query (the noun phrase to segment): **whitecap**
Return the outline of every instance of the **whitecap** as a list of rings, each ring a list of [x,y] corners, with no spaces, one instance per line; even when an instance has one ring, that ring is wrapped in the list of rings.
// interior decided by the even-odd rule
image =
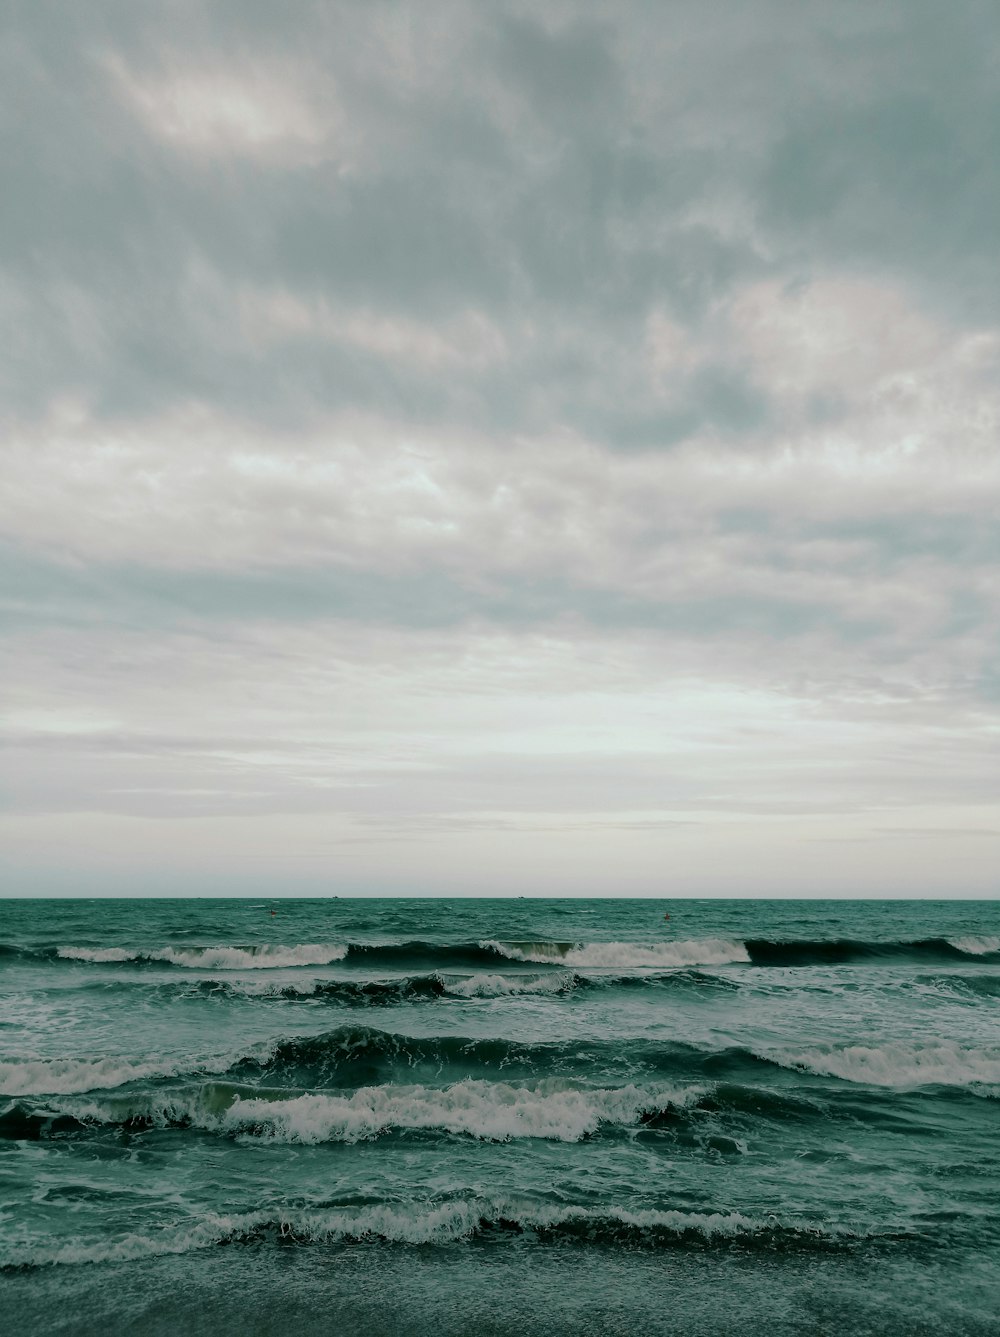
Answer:
[[[450,995],[462,998],[492,998],[521,995],[541,995],[564,992],[573,986],[572,975],[558,974],[546,976],[507,977],[495,974],[480,974],[461,980],[447,981],[446,992]]]
[[[0,1092],[9,1097],[44,1094],[69,1094],[116,1087],[140,1079],[173,1077],[184,1071],[196,1070],[207,1073],[222,1073],[232,1062],[232,1056],[205,1058],[193,1063],[188,1059],[131,1059],[115,1056],[84,1059],[66,1057],[30,1058],[0,1062]]]
[[[951,946],[966,954],[977,956],[996,953],[1000,953],[1000,937],[985,935],[969,935],[947,940]]]
[[[495,1141],[529,1138],[574,1142],[593,1134],[603,1125],[634,1127],[645,1113],[689,1105],[703,1095],[705,1088],[672,1086],[589,1088],[561,1079],[548,1079],[526,1086],[469,1079],[445,1088],[388,1084],[361,1088],[349,1093],[308,1093],[285,1097],[273,1090],[257,1095],[212,1083],[193,1092],[174,1092],[154,1100],[112,1098],[107,1101],[76,1102],[63,1108],[79,1118],[115,1123],[140,1118],[155,1124],[186,1122],[210,1131],[277,1142],[311,1144],[327,1142],[354,1143],[373,1139],[391,1130],[433,1130]]]
[[[1000,1049],[973,1049],[947,1041],[933,1044],[919,1045],[896,1043],[813,1048],[795,1052],[760,1054],[783,1066],[807,1070],[822,1076],[832,1076],[855,1082],[893,1088],[903,1088],[934,1084],[972,1087],[1000,1084]]]
[[[26,1238],[7,1238],[0,1246],[0,1266],[76,1265],[182,1254],[233,1241],[258,1238],[267,1233],[298,1242],[332,1242],[370,1239],[410,1245],[449,1244],[470,1239],[494,1226],[522,1232],[567,1230],[584,1237],[614,1236],[623,1230],[637,1235],[696,1236],[709,1243],[788,1235],[810,1243],[864,1238],[866,1233],[841,1224],[795,1219],[755,1218],[738,1211],[699,1211],[665,1208],[599,1208],[510,1199],[472,1197],[427,1204],[400,1202],[359,1207],[283,1208],[226,1214],[215,1213],[148,1236],[135,1233],[97,1242],[74,1241],[41,1247]]]
[[[485,939],[480,946],[513,960],[537,963],[561,964],[578,968],[657,969],[703,965],[716,965],[750,962],[750,956],[743,941],[718,938],[672,940],[650,945],[621,942],[578,944],[510,943]]]
[[[328,964],[345,958],[349,949],[344,944],[300,944],[293,945],[227,946],[223,945],[180,949],[168,946],[148,949],[100,948],[95,949],[76,946],[58,947],[59,958],[97,963],[160,962],[191,969],[264,969]]]

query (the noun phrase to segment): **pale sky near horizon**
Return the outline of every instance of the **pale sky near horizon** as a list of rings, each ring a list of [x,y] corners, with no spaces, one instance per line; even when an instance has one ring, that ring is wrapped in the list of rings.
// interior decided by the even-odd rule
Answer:
[[[37,3],[0,9],[0,364],[3,886],[4,894],[1000,895],[1000,81],[1000,8],[977,0],[560,2],[100,3]]]

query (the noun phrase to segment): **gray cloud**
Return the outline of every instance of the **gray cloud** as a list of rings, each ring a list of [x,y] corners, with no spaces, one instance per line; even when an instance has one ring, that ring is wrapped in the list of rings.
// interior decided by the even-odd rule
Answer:
[[[748,862],[809,877],[795,851],[822,841],[854,878],[850,847],[897,837],[873,817],[882,804],[951,848],[961,832],[985,830],[998,708],[1000,325],[996,268],[1000,170],[993,144],[1000,20],[986,0],[831,6],[787,0],[598,3],[291,3],[40,4],[12,9],[0,30],[5,119],[0,136],[0,428],[4,458],[2,605],[12,689],[3,724],[18,779],[9,830],[24,877],[63,877],[31,832],[49,814],[71,848],[95,811],[126,850],[143,819],[280,818],[277,846],[358,846],[358,883],[401,886],[409,844],[437,850],[419,876],[434,881],[459,845],[470,868],[495,834],[518,833],[520,859],[544,863],[555,831],[594,829],[595,868],[620,869],[630,849],[680,850],[716,890]],[[225,824],[190,839],[210,864],[226,847]],[[925,838],[906,875],[942,878]],[[968,856],[976,888],[990,884],[986,855]],[[403,852],[370,871],[379,839]]]

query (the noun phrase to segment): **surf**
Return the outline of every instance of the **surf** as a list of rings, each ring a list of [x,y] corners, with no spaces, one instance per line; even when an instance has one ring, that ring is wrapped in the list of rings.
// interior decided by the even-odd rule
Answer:
[[[0,954],[27,961],[52,959],[84,964],[136,966],[158,964],[189,970],[249,971],[342,964],[388,970],[414,968],[479,970],[511,963],[561,967],[578,970],[660,971],[713,966],[796,967],[890,963],[973,962],[980,964],[1000,963],[1000,938],[990,935],[958,935],[909,940],[724,938],[716,937],[634,941],[531,940],[488,938],[468,942],[440,943],[423,941],[274,944],[157,945],[149,947],[64,945],[53,948],[31,948],[8,944],[0,946]]]
[[[33,1241],[8,1241],[0,1245],[0,1269],[9,1270],[135,1261],[156,1256],[179,1255],[220,1246],[274,1244],[309,1245],[367,1243],[389,1246],[453,1246],[534,1242],[541,1245],[622,1246],[657,1250],[693,1248],[753,1253],[825,1253],[922,1238],[905,1224],[881,1230],[817,1218],[752,1216],[740,1210],[642,1205],[597,1207],[497,1197],[465,1197],[433,1202],[377,1202],[363,1206],[351,1205],[226,1213],[210,1212],[201,1219],[149,1234],[132,1233],[97,1242],[70,1240],[57,1246]]]

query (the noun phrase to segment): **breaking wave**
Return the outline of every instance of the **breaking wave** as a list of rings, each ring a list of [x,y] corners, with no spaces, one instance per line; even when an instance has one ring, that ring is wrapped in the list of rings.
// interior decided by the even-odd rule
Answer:
[[[941,1085],[984,1089],[986,1094],[994,1094],[989,1088],[996,1086],[1000,1092],[1000,1049],[972,1049],[953,1043],[941,1042],[927,1045],[891,1044],[876,1046],[857,1045],[807,1049],[802,1051],[766,1055],[772,1061],[784,1066],[858,1083],[895,1088]]]
[[[621,968],[656,969],[749,962],[750,958],[743,942],[711,938],[688,941],[670,941],[650,946],[619,942],[585,944],[552,942],[505,942],[487,939],[478,945],[512,961],[558,964],[580,968]]]
[[[69,1058],[29,1059],[0,1061],[0,1095],[7,1097],[27,1095],[70,1094],[117,1087],[139,1080],[170,1078],[193,1072],[224,1073],[232,1063],[232,1056],[202,1059],[193,1068],[189,1060],[140,1060],[111,1056],[86,1059]]]
[[[116,1261],[133,1261],[154,1256],[177,1255],[215,1246],[264,1242],[314,1244],[370,1241],[398,1245],[453,1245],[474,1241],[532,1240],[541,1244],[618,1245],[652,1249],[717,1247],[751,1253],[825,1252],[851,1250],[877,1242],[916,1238],[910,1231],[873,1230],[825,1221],[752,1217],[737,1211],[695,1211],[668,1208],[620,1207],[601,1208],[493,1198],[465,1198],[428,1204],[400,1202],[217,1214],[151,1235],[130,1234],[97,1243],[74,1241],[49,1247],[13,1240],[0,1247],[0,1268],[7,1270]]]
[[[870,942],[847,939],[777,941],[758,939],[746,940],[745,945],[752,964],[760,966],[799,966],[841,964],[858,964],[895,961],[914,962],[967,960],[971,957],[981,960],[1000,959],[1000,940],[991,938],[931,938],[911,941]]]
[[[344,945],[303,944],[291,946],[274,945],[228,946],[213,946],[194,948],[175,948],[168,946],[153,949],[97,948],[62,946],[56,950],[61,959],[99,963],[131,963],[158,962],[191,969],[260,969],[329,964],[346,958],[349,949]]]
[[[432,1131],[498,1142],[524,1138],[576,1142],[594,1135],[604,1126],[630,1128],[696,1101],[704,1090],[663,1086],[586,1087],[554,1078],[523,1085],[470,1079],[445,1087],[381,1085],[361,1088],[349,1093],[288,1093],[277,1090],[258,1091],[225,1083],[209,1083],[199,1088],[150,1097],[123,1096],[75,1103],[58,1111],[81,1123],[114,1124],[133,1129],[174,1126],[191,1127],[223,1135],[250,1137],[267,1141],[306,1144],[369,1141],[395,1131]]]
[[[739,986],[728,979],[692,970],[676,970],[664,975],[614,975],[586,976],[567,971],[537,975],[476,974],[467,976],[450,976],[439,974],[408,976],[385,980],[365,981],[343,980],[279,984],[256,981],[200,980],[196,984],[183,986],[184,992],[209,997],[274,999],[284,1001],[304,1000],[356,1007],[379,1007],[425,1000],[450,999],[488,999],[529,995],[548,996],[611,989],[685,988],[733,991]]]
[[[405,1069],[423,1068],[437,1075],[458,1069],[463,1073],[493,1072],[530,1077],[548,1071],[556,1075],[625,1072],[688,1080],[746,1078],[765,1068],[793,1070],[882,1087],[956,1086],[989,1091],[1000,1079],[1000,1048],[973,1048],[945,1042],[917,1045],[887,1043],[880,1046],[849,1045],[802,1049],[752,1049],[737,1045],[714,1049],[681,1042],[633,1042],[622,1055],[618,1045],[597,1041],[523,1043],[502,1038],[474,1039],[453,1036],[411,1037],[357,1025],[276,1044],[267,1055],[244,1058],[227,1070],[232,1074],[253,1073],[269,1080],[296,1081],[299,1085],[361,1083]]]
[[[390,1077],[399,1071],[421,1068],[434,1075],[456,1070],[463,1076],[478,1072],[517,1072],[526,1076],[545,1069],[592,1068],[608,1055],[607,1046],[599,1043],[532,1045],[500,1038],[470,1039],[458,1036],[413,1037],[359,1025],[252,1046],[235,1055],[190,1060],[134,1059],[119,1057],[24,1059],[0,1063],[0,1093],[6,1096],[69,1094],[112,1089],[139,1080],[165,1080],[220,1073],[239,1079],[278,1081],[302,1087],[360,1085]]]
[[[1000,975],[992,974],[967,974],[956,973],[944,975],[920,977],[919,983],[933,986],[950,994],[976,1002],[981,998],[992,997],[1000,997]]]
[[[949,944],[961,953],[973,956],[982,956],[1000,954],[1000,937],[985,935],[981,936],[969,935],[947,940]]]
[[[795,966],[889,962],[1000,961],[1000,937],[970,935],[903,941],[730,939],[726,938],[670,939],[659,942],[625,942],[533,941],[486,939],[473,943],[430,943],[417,940],[403,942],[283,945],[279,944],[136,947],[60,946],[54,949],[0,946],[0,953],[15,957],[110,964],[162,963],[188,969],[252,970],[283,967],[320,966],[341,962],[389,970],[420,966],[436,969],[483,969],[505,961],[580,969],[659,971],[718,965]]]
[[[351,1007],[384,1007],[424,1000],[488,998],[527,994],[557,994],[570,992],[582,982],[572,975],[525,976],[508,978],[497,975],[478,975],[450,978],[437,974],[400,977],[386,980],[358,981],[347,979],[286,984],[217,980],[201,980],[192,988],[203,996],[321,1002]]]
[[[529,976],[508,978],[497,974],[471,976],[465,979],[450,981],[445,988],[445,993],[457,998],[494,998],[523,995],[540,995],[569,993],[580,986],[580,978],[572,975],[553,975],[538,977]]]
[[[437,975],[398,978],[384,981],[357,981],[351,980],[313,981],[307,980],[301,983],[277,984],[261,981],[202,980],[192,987],[201,996],[218,996],[226,998],[321,1002],[350,1007],[385,1007],[440,998],[447,992],[445,982]]]
[[[403,1079],[454,1084],[473,1078],[516,1080],[547,1078],[634,1083],[665,1079],[684,1082],[757,1080],[761,1072],[797,1071],[817,1077],[887,1088],[958,1087],[986,1096],[1000,1092],[1000,1046],[975,1048],[941,1040],[935,1043],[752,1048],[736,1045],[714,1048],[676,1041],[634,1041],[626,1046],[606,1040],[581,1040],[528,1043],[502,1037],[412,1036],[361,1025],[347,1025],[320,1033],[257,1044],[238,1053],[194,1060],[108,1057],[10,1060],[0,1063],[0,1091],[5,1097],[67,1095],[114,1089],[137,1081],[174,1082],[220,1075],[240,1083],[267,1084],[312,1091],[354,1089]]]

